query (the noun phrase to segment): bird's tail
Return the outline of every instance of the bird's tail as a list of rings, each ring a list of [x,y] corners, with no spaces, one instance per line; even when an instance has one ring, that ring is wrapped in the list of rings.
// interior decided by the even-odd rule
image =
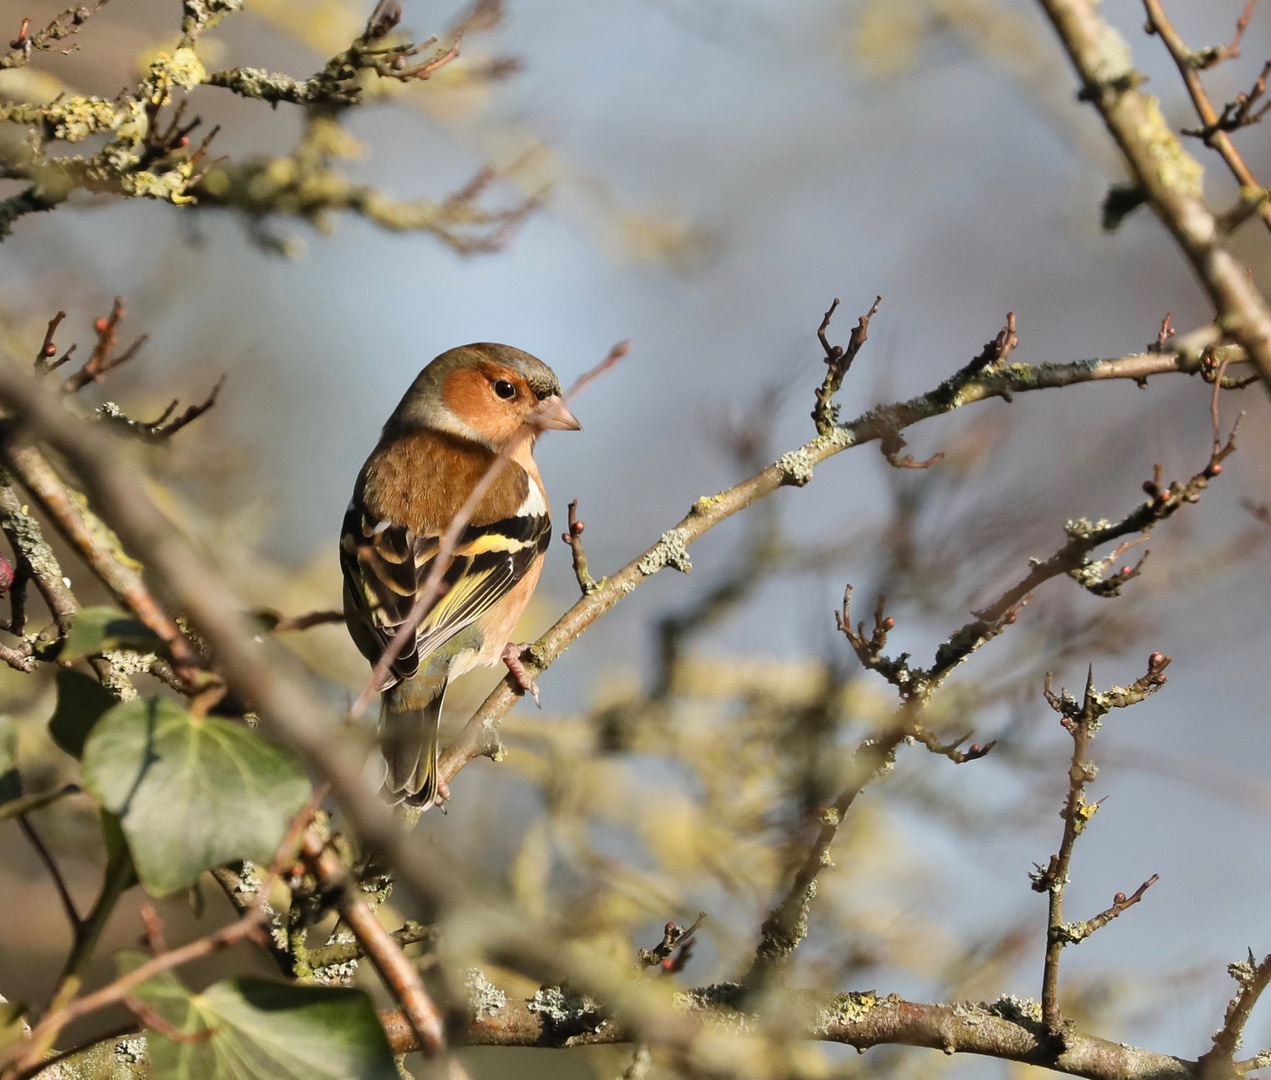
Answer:
[[[446,686],[423,686],[415,679],[398,684],[384,693],[381,746],[387,769],[385,787],[395,803],[403,802],[426,810],[438,801],[438,746],[440,717]]]

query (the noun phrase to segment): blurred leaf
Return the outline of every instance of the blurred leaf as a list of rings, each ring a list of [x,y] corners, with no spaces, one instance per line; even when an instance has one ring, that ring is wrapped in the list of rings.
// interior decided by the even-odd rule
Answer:
[[[134,648],[149,652],[158,651],[163,645],[162,641],[142,623],[119,609],[104,606],[84,608],[76,614],[58,659],[66,661],[119,648]]]
[[[4,820],[37,810],[61,798],[66,795],[78,792],[79,788],[72,784],[59,789],[17,798],[11,798],[7,801],[0,803],[0,821]]]
[[[140,698],[116,705],[100,719],[84,745],[84,787],[109,811],[118,816],[141,882],[152,895],[165,896],[192,885],[202,872],[238,858],[269,864],[291,821],[311,793],[307,774],[294,757],[269,743],[247,726],[221,717],[193,718],[184,708],[168,700]]]
[[[26,1028],[23,1018],[27,1011],[27,1007],[20,1002],[9,1002],[0,996],[0,1051],[25,1036]]]
[[[15,721],[10,716],[0,715],[0,805],[21,796],[22,789],[20,775],[17,768],[17,729]]]
[[[360,990],[294,985],[247,977],[218,982],[200,994],[193,994],[169,971],[141,985],[135,995],[155,1010],[172,1029],[189,1037],[181,1042],[151,1030],[148,1037],[153,1080],[399,1080],[393,1056],[370,998]],[[121,954],[121,966],[127,971],[145,960],[143,955]]]
[[[84,743],[89,733],[102,715],[118,703],[118,699],[93,678],[71,669],[59,669],[57,676],[57,704],[53,715],[49,721],[49,731],[55,743],[67,753],[77,758],[82,757]]]

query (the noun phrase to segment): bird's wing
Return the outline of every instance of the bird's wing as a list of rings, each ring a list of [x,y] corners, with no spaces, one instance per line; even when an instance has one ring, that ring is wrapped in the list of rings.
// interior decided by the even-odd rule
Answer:
[[[545,505],[488,523],[468,526],[460,537],[453,558],[441,579],[441,592],[415,628],[411,629],[392,668],[389,684],[416,676],[423,661],[479,618],[512,590],[548,546],[551,526]],[[418,536],[403,524],[380,520],[356,499],[346,514],[340,554],[345,583],[345,606],[351,631],[364,656],[376,663],[390,641],[400,632],[431,573],[440,545],[439,535]]]

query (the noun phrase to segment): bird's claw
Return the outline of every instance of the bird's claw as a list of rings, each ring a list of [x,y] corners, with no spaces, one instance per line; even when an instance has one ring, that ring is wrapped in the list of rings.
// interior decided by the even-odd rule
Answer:
[[[536,683],[525,667],[521,657],[527,646],[510,642],[505,645],[501,658],[521,690],[530,694],[535,702],[536,706],[541,709],[540,693]]]

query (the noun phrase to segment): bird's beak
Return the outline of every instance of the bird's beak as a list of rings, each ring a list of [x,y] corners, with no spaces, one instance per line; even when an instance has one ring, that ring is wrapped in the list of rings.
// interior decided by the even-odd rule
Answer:
[[[560,396],[553,394],[539,402],[531,417],[531,422],[541,430],[553,429],[558,430],[581,430],[582,426]]]

